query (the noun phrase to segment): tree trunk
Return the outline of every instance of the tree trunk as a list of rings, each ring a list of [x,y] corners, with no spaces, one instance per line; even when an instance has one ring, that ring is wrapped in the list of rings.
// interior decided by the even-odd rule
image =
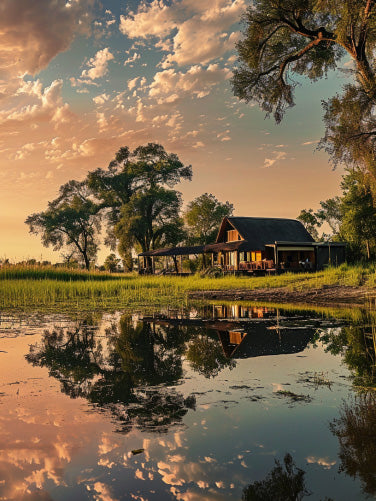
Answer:
[[[175,269],[175,271],[178,275],[178,267],[177,260],[176,256],[172,256],[173,258]]]
[[[90,262],[86,253],[87,252],[83,252],[83,256],[85,264],[86,271],[87,270],[91,269],[90,268]]]
[[[370,260],[370,246],[368,238],[366,241],[366,245],[367,255],[368,260]]]

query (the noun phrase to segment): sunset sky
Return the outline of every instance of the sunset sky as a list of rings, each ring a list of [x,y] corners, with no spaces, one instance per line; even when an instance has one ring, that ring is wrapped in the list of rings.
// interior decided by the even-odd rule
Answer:
[[[0,258],[8,257],[12,261],[30,258],[60,260],[60,255],[42,247],[39,237],[29,235],[24,220],[29,214],[45,209],[48,201],[56,197],[60,185],[71,179],[83,179],[89,170],[106,166],[120,146],[134,147],[151,141],[161,143],[167,151],[177,153],[182,161],[193,166],[193,180],[176,187],[182,191],[185,202],[207,191],[223,201],[229,200],[235,207],[235,216],[296,217],[302,208],[317,207],[320,201],[339,193],[340,169],[333,171],[326,154],[315,150],[323,131],[321,100],[332,96],[345,81],[345,73],[330,74],[328,79],[314,84],[304,81],[296,93],[296,106],[278,127],[255,106],[240,103],[232,94],[230,80],[236,60],[234,45],[240,34],[239,20],[247,5],[247,0],[157,0],[151,1],[127,0],[1,0],[0,8]],[[100,261],[110,250],[102,249]]]

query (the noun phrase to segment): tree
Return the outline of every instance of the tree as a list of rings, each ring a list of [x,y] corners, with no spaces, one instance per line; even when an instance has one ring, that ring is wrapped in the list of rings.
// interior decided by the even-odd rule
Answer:
[[[370,185],[363,182],[363,178],[358,174],[360,173],[355,171],[350,173],[343,177],[342,187],[344,194],[341,207],[342,215],[341,233],[345,239],[357,247],[363,252],[365,251],[368,259],[371,259],[371,250],[375,249],[376,241],[376,209],[372,192]]]
[[[195,244],[206,244],[213,243],[217,234],[219,225],[224,217],[233,215],[234,206],[227,201],[224,203],[219,202],[214,195],[205,193],[189,203],[184,214],[184,219],[188,229],[188,238],[190,243]]]
[[[274,460],[276,465],[263,481],[257,481],[247,487],[243,491],[242,501],[298,501],[311,494],[305,487],[305,471],[299,468],[297,468],[290,454],[287,453],[284,458],[284,468],[278,460]]]
[[[126,147],[120,149],[106,171],[99,169],[88,174],[88,184],[101,207],[105,211],[108,225],[108,236],[107,241],[114,247],[118,244],[118,250],[123,259],[128,260],[132,248],[137,244],[144,252],[162,245],[174,245],[183,239],[182,222],[179,216],[181,204],[181,197],[180,192],[170,189],[183,179],[190,180],[192,176],[192,168],[183,164],[176,155],[167,153],[161,145],[149,142],[147,145],[138,147],[132,152]]]
[[[254,0],[244,16],[245,27],[244,38],[238,42],[239,66],[234,72],[233,89],[236,96],[246,101],[255,101],[269,114],[273,114],[277,122],[281,121],[286,110],[294,105],[294,89],[302,75],[314,81],[324,77],[330,69],[335,69],[345,54],[354,62],[353,82],[345,87],[343,95],[337,95],[324,104],[326,131],[321,146],[329,152],[334,162],[345,162],[349,165],[360,165],[366,174],[375,180],[376,168],[376,154],[375,150],[376,126],[374,111],[376,92],[375,62],[376,54],[376,0],[344,0],[337,2],[326,0]]]
[[[120,262],[120,259],[116,257],[116,256],[113,252],[106,257],[106,258],[104,262],[104,268],[108,271],[113,272],[111,273],[118,271],[118,267]]]
[[[124,205],[121,211],[119,221],[115,227],[114,232],[120,243],[121,249],[127,250],[137,245],[145,252],[160,247],[175,245],[179,242],[184,239],[185,234],[183,228],[183,222],[179,216],[179,212],[181,207],[181,194],[174,190],[169,190],[162,187],[156,187],[143,191],[139,191],[132,196],[128,204]]]
[[[342,198],[338,196],[320,202],[321,208],[316,213],[317,219],[328,224],[332,232],[331,236],[335,236],[339,234],[342,220]]]
[[[318,229],[322,223],[312,209],[302,209],[297,219],[302,223],[305,228],[311,235],[315,241],[319,239]]]
[[[91,262],[95,260],[98,247],[96,240],[96,236],[100,229],[100,216],[98,212],[98,206],[89,198],[90,194],[86,183],[72,180],[60,187],[59,196],[53,201],[48,203],[48,208],[46,211],[32,214],[26,219],[25,223],[29,225],[30,233],[41,235],[43,245],[47,247],[51,245],[55,251],[65,247],[73,248],[83,261],[86,269],[89,269]]]
[[[321,208],[314,212],[313,209],[302,209],[297,219],[300,221],[315,240],[325,240],[329,239],[333,240],[339,237],[342,221],[342,197],[337,196],[320,202]],[[324,223],[328,224],[332,232],[331,234],[327,234],[323,233],[320,238],[318,230]]]

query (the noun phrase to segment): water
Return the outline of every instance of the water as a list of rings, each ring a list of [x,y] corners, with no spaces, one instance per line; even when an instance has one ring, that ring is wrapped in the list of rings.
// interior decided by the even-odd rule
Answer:
[[[0,500],[185,500],[240,500],[246,487],[251,500],[251,490],[263,493],[261,499],[287,499],[280,481],[289,467],[288,484],[295,482],[297,495],[316,500],[361,500],[376,496],[376,399],[373,392],[375,359],[373,319],[365,312],[336,319],[319,312],[234,304],[188,308],[184,311],[166,310],[152,316],[124,313],[80,315],[10,315],[3,313],[0,317]]]

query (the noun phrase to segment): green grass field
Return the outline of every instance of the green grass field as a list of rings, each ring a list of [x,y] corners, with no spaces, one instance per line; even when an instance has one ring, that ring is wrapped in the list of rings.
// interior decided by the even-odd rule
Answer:
[[[88,309],[98,308],[145,306],[181,305],[186,303],[188,291],[213,290],[232,290],[285,287],[291,290],[304,290],[308,288],[319,288],[330,285],[361,286],[372,288],[376,286],[376,278],[375,265],[363,266],[359,265],[355,266],[344,265],[315,273],[307,273],[297,274],[287,273],[283,275],[267,277],[241,277],[229,276],[217,278],[203,277],[196,275],[185,277],[163,276],[139,276],[135,274],[111,274],[103,272],[91,272],[60,268],[59,267],[17,266],[3,266],[0,270],[0,307],[5,308],[55,307]]]

